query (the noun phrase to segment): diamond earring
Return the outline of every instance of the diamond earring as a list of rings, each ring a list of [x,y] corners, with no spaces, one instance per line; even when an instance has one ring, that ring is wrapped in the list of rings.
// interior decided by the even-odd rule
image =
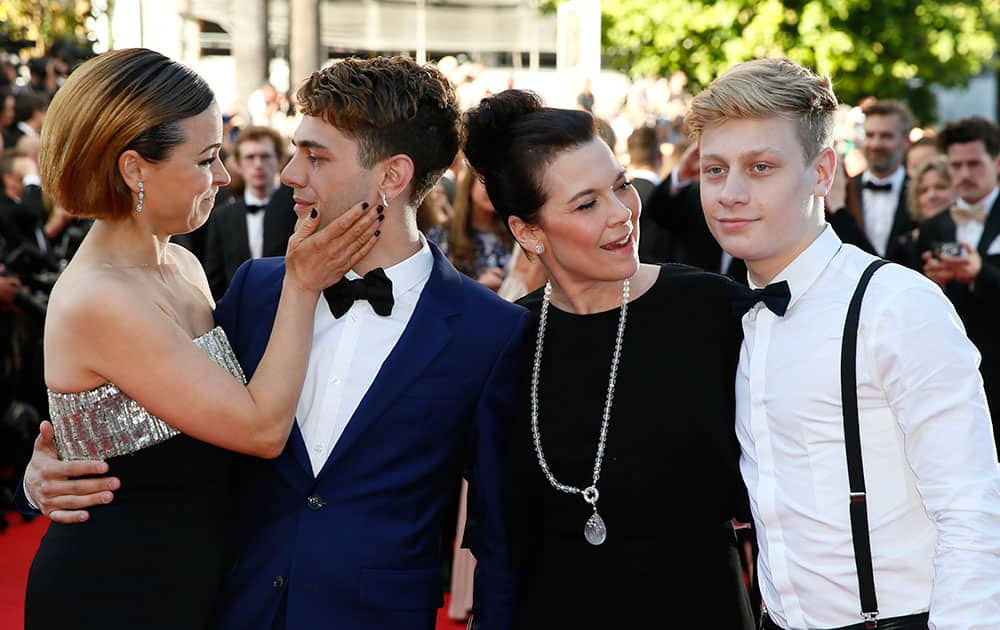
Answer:
[[[144,195],[144,185],[142,181],[138,181],[138,197],[135,209],[135,213],[141,213],[143,209]]]
[[[541,244],[536,244],[534,248],[535,253],[539,255],[545,250]]]
[[[386,196],[384,192],[385,191],[380,191],[381,202],[383,207],[383,208],[387,208],[389,204],[389,201]]]

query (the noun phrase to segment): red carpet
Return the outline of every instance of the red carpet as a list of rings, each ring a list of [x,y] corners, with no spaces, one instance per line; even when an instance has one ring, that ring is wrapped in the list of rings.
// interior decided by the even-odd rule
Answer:
[[[21,630],[23,626],[23,614],[22,610],[27,574],[31,561],[48,524],[47,519],[42,518],[36,519],[31,523],[24,523],[20,517],[8,512],[7,517],[10,527],[0,535],[0,586],[0,630]],[[446,615],[447,599],[446,595],[445,606],[438,611],[437,630],[459,630],[465,628],[465,624],[448,620]]]
[[[3,560],[0,569],[0,630],[20,630],[23,626],[23,602],[28,570],[40,540],[48,525],[48,519],[39,518],[30,523],[24,523],[20,516],[8,512],[6,516],[9,526],[0,536],[0,556]]]

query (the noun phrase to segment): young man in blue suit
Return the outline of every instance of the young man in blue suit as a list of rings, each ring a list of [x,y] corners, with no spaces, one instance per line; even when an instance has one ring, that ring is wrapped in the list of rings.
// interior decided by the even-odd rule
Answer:
[[[299,218],[316,209],[324,225],[359,203],[369,203],[383,222],[377,243],[341,282],[326,290],[317,307],[312,352],[294,427],[284,452],[275,460],[241,458],[236,471],[231,570],[219,598],[218,629],[335,627],[339,630],[432,630],[442,597],[439,567],[441,515],[462,471],[470,478],[466,543],[477,557],[474,618],[479,629],[510,629],[512,588],[501,507],[502,449],[515,398],[521,344],[528,314],[457,272],[416,229],[415,208],[457,153],[459,116],[453,91],[440,73],[402,58],[343,61],[311,75],[297,95],[305,117],[294,137],[295,153],[281,177],[293,189]],[[284,270],[281,257],[249,261],[238,270],[216,312],[249,378],[261,358],[271,330]],[[42,448],[37,448],[26,486],[44,511],[80,508],[108,499],[108,480],[90,480],[71,494],[91,495],[71,502],[42,488],[41,482],[67,476]]]

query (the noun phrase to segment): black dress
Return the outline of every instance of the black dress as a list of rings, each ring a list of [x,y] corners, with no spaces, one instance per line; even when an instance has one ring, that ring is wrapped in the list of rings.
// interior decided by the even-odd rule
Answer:
[[[738,355],[740,328],[730,306],[732,283],[727,279],[679,265],[664,265],[654,286],[630,303],[600,480],[598,510],[607,527],[607,542],[595,547],[584,539],[584,526],[593,511],[581,497],[554,490],[540,468],[533,445],[528,395],[535,336],[529,345],[520,412],[509,450],[508,510],[513,561],[518,575],[516,626],[519,630],[570,628],[577,630],[635,627],[740,630],[753,628],[753,619],[742,578],[731,521],[737,515],[748,521],[746,495],[738,470],[739,449],[734,430],[734,378]],[[545,457],[558,482],[582,488],[591,483],[620,309],[584,316],[563,312],[550,304],[539,383],[539,425]],[[519,302],[537,314],[541,308],[540,290]]]
[[[197,630],[209,628],[225,564],[224,560],[230,453],[180,433],[159,442],[107,460],[110,475],[120,477],[121,487],[110,504],[89,508],[90,520],[79,524],[51,523],[30,568],[25,605],[25,630],[71,629],[76,630]],[[50,408],[77,409],[78,413],[52,413],[58,439],[61,427],[66,442],[59,447],[62,454],[73,437],[101,431],[104,444],[122,444],[135,439],[151,441],[147,427],[159,421],[110,384],[87,393],[50,395]],[[218,328],[194,341],[234,373],[239,370],[222,330]],[[83,437],[73,443],[82,450],[102,441]],[[95,414],[95,406],[105,411]]]

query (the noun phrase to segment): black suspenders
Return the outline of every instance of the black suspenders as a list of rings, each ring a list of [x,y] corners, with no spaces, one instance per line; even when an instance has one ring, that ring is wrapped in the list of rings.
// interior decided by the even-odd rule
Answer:
[[[861,446],[856,372],[857,350],[857,337],[862,299],[872,276],[881,266],[889,263],[885,260],[876,260],[871,263],[862,274],[849,306],[844,328],[841,363],[842,408],[848,473],[850,490],[850,518],[861,605],[861,615],[867,627],[873,628],[877,627],[878,609],[875,590],[866,500],[866,493]]]

